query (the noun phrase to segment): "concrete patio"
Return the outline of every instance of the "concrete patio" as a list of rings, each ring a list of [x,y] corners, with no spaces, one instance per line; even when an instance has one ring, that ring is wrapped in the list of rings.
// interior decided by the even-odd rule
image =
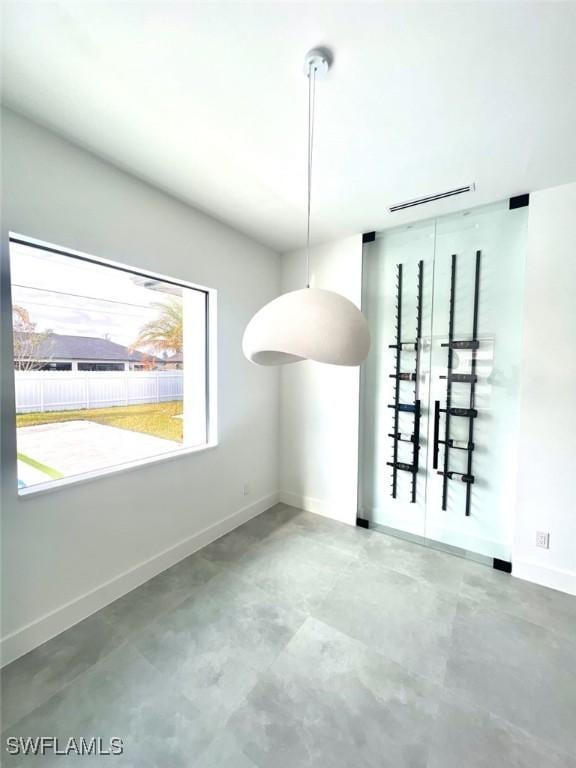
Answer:
[[[156,437],[146,434],[82,420],[71,421],[19,428],[17,432],[18,448],[19,453],[62,474],[66,477],[152,457],[177,450],[183,447],[181,443]],[[40,482],[36,473],[32,482],[27,479],[28,474],[23,478],[27,485]]]

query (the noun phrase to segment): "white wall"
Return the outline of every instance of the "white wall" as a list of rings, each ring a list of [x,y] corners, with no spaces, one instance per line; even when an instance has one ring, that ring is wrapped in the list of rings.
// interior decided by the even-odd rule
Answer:
[[[530,198],[524,318],[524,332],[519,445],[519,467],[517,491],[517,515],[513,559],[513,571],[515,575],[576,594],[576,183],[533,193]],[[536,530],[550,533],[550,550],[544,550],[535,546]]]
[[[242,330],[254,312],[279,292],[279,257],[261,245],[130,176],[9,111],[3,123],[4,199],[2,243],[2,472],[3,649],[4,663],[65,628],[277,500],[278,370],[254,367],[243,358],[241,347]],[[219,447],[22,500],[16,494],[16,456],[8,290],[7,234],[9,230],[218,289]],[[243,483],[250,485],[251,495],[243,496]]]
[[[282,367],[281,376],[281,461],[280,484],[282,500],[311,511],[354,525],[356,520],[357,501],[359,381],[359,369],[319,364],[307,361]],[[342,240],[313,248],[311,252],[311,286],[338,291],[360,306],[362,245],[360,234]],[[305,251],[298,251],[282,256],[282,293],[305,286]]]

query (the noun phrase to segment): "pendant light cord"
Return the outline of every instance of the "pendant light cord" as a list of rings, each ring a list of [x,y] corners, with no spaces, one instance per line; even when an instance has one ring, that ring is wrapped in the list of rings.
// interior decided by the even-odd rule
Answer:
[[[309,82],[308,95],[308,146],[307,169],[307,226],[306,249],[306,287],[310,288],[310,251],[311,209],[312,175],[313,144],[314,134],[315,89],[316,73],[316,67],[311,63],[308,75]]]

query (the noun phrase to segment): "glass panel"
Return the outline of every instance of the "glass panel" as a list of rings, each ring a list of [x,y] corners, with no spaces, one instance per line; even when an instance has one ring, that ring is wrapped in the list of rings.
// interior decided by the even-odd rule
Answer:
[[[451,258],[456,253],[454,312],[454,340],[472,340],[476,251],[481,250],[480,263],[478,319],[477,383],[475,389],[474,449],[471,453],[474,482],[470,487],[470,515],[466,516],[467,484],[456,478],[447,481],[447,508],[442,510],[443,477],[430,471],[426,532],[427,537],[482,554],[509,560],[516,467],[515,463],[519,391],[525,239],[528,208],[509,210],[507,204],[499,204],[438,219],[435,261],[431,393],[431,401],[440,401],[442,409],[446,402],[447,380],[439,378],[446,373],[448,350],[442,344],[447,342],[449,319]],[[450,437],[462,446],[468,445],[469,417],[450,417]],[[470,409],[470,382],[452,382],[452,406]],[[449,451],[449,469],[467,474],[468,451],[452,447]],[[470,374],[472,350],[454,350],[453,369],[455,374]],[[442,413],[440,435],[444,439],[445,415]],[[440,446],[440,468],[443,468],[444,446]]]
[[[207,292],[167,278],[163,279],[96,259],[12,239],[10,245],[14,338],[14,355],[19,489],[24,494],[30,489],[89,473],[97,473],[206,444],[207,440]]]
[[[412,341],[416,338],[418,262],[423,261],[422,298],[422,335],[429,338],[431,330],[434,239],[434,223],[426,222],[382,233],[372,244],[363,246],[363,310],[368,320],[372,336],[371,352],[362,370],[360,487],[360,515],[378,524],[400,529],[412,534],[425,535],[425,524],[428,400],[428,376],[429,356],[425,342],[420,348],[420,375],[418,381],[400,381],[398,398],[402,404],[412,404],[418,398],[421,403],[420,433],[422,437],[419,455],[420,470],[416,479],[416,502],[412,503],[412,473],[403,470],[397,471],[396,500],[391,495],[393,476],[392,468],[388,464],[393,456],[394,409],[388,407],[394,403],[394,379],[389,376],[395,372],[396,350],[389,347],[396,342],[397,265],[402,264],[401,341]],[[398,430],[403,439],[398,444],[398,461],[410,465],[413,460],[413,444],[407,440],[414,434],[415,416],[409,412],[398,412]],[[415,351],[406,347],[400,354],[400,372],[409,373],[415,370]]]
[[[505,202],[380,233],[373,243],[364,245],[363,280],[363,308],[371,329],[373,347],[362,372],[359,515],[375,524],[481,555],[509,560],[516,465],[517,425],[527,207],[510,211]],[[466,502],[467,485],[456,475],[446,483],[446,509],[443,509],[443,478],[433,466],[435,401],[443,410],[446,403],[447,344],[449,317],[452,254],[457,254],[454,305],[454,340],[472,340],[476,251],[481,250],[480,265],[475,400],[473,404],[479,415],[474,420],[469,515]],[[400,402],[411,403],[416,395],[421,403],[419,468],[415,503],[411,503],[411,472],[397,471],[397,495],[392,498],[392,460],[394,424],[394,392],[395,350],[388,346],[395,343],[396,291],[397,264],[403,264],[401,338],[407,341],[414,338],[416,319],[416,274],[418,261],[423,260],[422,333],[418,382],[401,382]],[[454,415],[450,420],[449,438],[457,442],[449,450],[448,470],[468,475],[469,418]],[[452,407],[470,409],[470,381],[452,381]],[[471,372],[471,349],[453,350],[453,373],[463,378]],[[414,415],[404,412],[399,415],[399,432],[404,437],[413,434]],[[413,370],[414,352],[403,351],[400,362],[401,372]],[[411,461],[412,445],[400,442],[398,459],[407,464]],[[441,412],[438,439],[445,439],[445,414]],[[438,444],[439,470],[444,468],[444,444]]]

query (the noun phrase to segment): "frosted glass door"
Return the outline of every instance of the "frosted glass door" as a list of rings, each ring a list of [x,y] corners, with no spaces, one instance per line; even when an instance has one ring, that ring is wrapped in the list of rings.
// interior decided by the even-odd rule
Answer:
[[[472,340],[476,261],[479,252],[478,350],[453,349],[453,378],[468,378],[472,369],[472,356],[476,355],[476,378],[474,402],[470,402],[471,382],[455,380],[451,385],[451,406],[465,412],[472,407],[478,414],[473,420],[473,451],[468,451],[470,420],[468,416],[450,416],[449,437],[455,447],[448,448],[448,470],[455,473],[446,483],[446,508],[442,509],[444,477],[428,463],[426,534],[428,538],[488,556],[508,560],[510,556],[511,521],[516,473],[516,453],[525,235],[527,207],[509,211],[507,205],[497,205],[438,219],[436,227],[433,316],[431,349],[430,408],[433,413],[436,400],[441,407],[438,440],[445,440],[447,381],[448,339],[452,256],[455,266],[453,338],[456,344]],[[439,470],[443,472],[446,446],[440,442],[438,453]],[[468,474],[468,456],[474,483],[469,484],[460,479]],[[433,454],[434,425],[432,417],[428,435]],[[469,493],[469,512],[467,516],[467,489]]]
[[[527,208],[509,210],[507,202],[383,232],[373,242],[364,246],[363,275],[363,309],[370,325],[373,347],[362,372],[359,515],[372,523],[490,557],[509,560],[515,473],[525,238]],[[423,269],[420,363],[417,381],[401,381],[399,402],[410,404],[418,398],[421,406],[419,455],[415,502],[411,498],[412,472],[398,470],[396,496],[392,497],[392,460],[394,425],[394,383],[396,326],[397,301],[396,292],[398,263],[402,265],[402,311],[400,335],[405,342],[415,338],[417,269],[420,261]],[[468,484],[460,479],[468,474],[469,419],[464,416],[450,416],[448,470],[454,474],[446,482],[445,505],[443,495],[445,442],[448,341],[452,257],[455,256],[455,272],[453,340],[463,342],[472,340],[476,253],[480,261],[478,300],[478,350],[453,349],[453,372],[452,393],[452,408],[475,409],[471,471],[475,482]],[[414,414],[399,413],[399,433],[408,437],[414,433]],[[408,440],[399,444],[399,461],[409,469],[413,448]],[[470,403],[470,382],[465,380],[470,373],[472,353],[476,355],[476,379],[474,403]],[[402,351],[400,371],[413,371],[414,352]],[[436,401],[441,412],[436,433],[434,414]],[[436,439],[438,467],[433,467]],[[470,499],[467,512],[467,486]]]
[[[402,341],[414,341],[416,336],[418,263],[422,261],[422,334],[424,339],[430,339],[432,314],[435,223],[425,222],[411,227],[388,231],[379,235],[373,243],[363,246],[363,309],[370,327],[372,342],[370,354],[362,370],[361,429],[359,500],[360,515],[380,525],[395,528],[424,537],[426,529],[426,472],[428,448],[429,351],[426,340],[420,346],[420,368],[417,381],[401,381],[399,385],[399,401],[408,405],[419,399],[421,408],[420,427],[419,471],[416,477],[416,501],[412,503],[412,473],[405,471],[397,471],[396,499],[391,497],[393,474],[388,462],[392,460],[392,442],[389,436],[394,431],[394,378],[396,349],[389,347],[396,342],[397,266],[402,265],[402,298],[400,336]],[[414,413],[398,412],[398,431],[405,437],[414,434]],[[408,373],[415,370],[415,350],[403,347],[400,360],[401,371]],[[413,445],[407,440],[398,443],[398,462],[408,464],[413,462]]]

